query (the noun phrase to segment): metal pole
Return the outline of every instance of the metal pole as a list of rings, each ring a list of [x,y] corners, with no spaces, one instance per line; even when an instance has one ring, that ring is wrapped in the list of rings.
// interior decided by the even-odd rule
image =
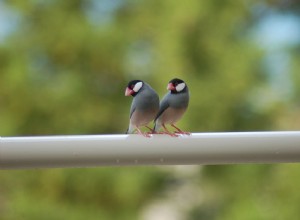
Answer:
[[[296,131],[285,131],[281,132],[238,132],[216,133],[194,133],[189,136],[183,136],[176,138],[163,135],[153,135],[150,139],[139,135],[102,135],[62,136],[22,137],[4,137],[0,138],[0,169],[38,168],[57,167],[89,167],[93,166],[154,165],[214,164],[253,163],[277,163],[300,162],[300,132]]]

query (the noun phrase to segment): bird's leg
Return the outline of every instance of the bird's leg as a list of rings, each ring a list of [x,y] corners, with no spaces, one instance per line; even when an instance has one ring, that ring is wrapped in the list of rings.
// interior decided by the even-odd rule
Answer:
[[[183,131],[177,127],[173,124],[170,125],[175,128],[177,131],[178,132],[174,132],[180,134],[189,135],[192,133]]]
[[[150,130],[151,131],[147,133],[149,134],[155,134],[156,133],[153,128],[148,127],[150,126],[144,126]]]
[[[147,138],[151,137],[151,135],[147,133],[143,133],[137,126],[136,129],[138,133],[139,134],[144,136],[145,137],[149,137]]]
[[[166,127],[164,123],[163,125],[162,125],[165,131],[165,132],[162,133],[167,134],[173,137],[178,137],[178,135],[169,131]]]

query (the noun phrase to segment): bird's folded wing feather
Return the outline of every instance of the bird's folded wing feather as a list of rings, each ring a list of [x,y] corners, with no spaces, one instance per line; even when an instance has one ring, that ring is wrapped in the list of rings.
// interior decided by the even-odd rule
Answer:
[[[136,108],[136,106],[132,106],[130,110],[130,118],[131,118]]]
[[[169,104],[166,98],[165,98],[161,101],[159,111],[157,115],[158,116],[156,116],[154,121],[156,121],[163,113],[169,106]]]

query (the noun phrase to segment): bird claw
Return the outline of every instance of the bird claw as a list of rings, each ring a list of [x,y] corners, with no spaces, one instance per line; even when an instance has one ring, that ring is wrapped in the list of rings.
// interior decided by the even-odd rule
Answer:
[[[150,132],[146,132],[141,134],[144,135],[142,136],[149,138],[150,138],[152,133]]]
[[[169,133],[170,136],[174,137],[178,137],[179,135],[175,133]]]
[[[142,132],[138,130],[136,133],[145,137],[150,138],[152,133],[153,132]]]
[[[180,135],[175,134],[177,133],[165,132],[157,132],[157,134],[166,134],[171,136],[172,137],[177,137]]]
[[[179,131],[181,132],[177,131],[173,133],[177,134],[186,135],[191,135],[191,133],[189,132]]]

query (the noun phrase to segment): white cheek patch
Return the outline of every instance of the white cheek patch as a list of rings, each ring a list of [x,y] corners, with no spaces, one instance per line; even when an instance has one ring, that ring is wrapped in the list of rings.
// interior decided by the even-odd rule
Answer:
[[[136,83],[133,89],[134,92],[138,92],[143,85],[143,83],[141,82],[137,82],[139,83]]]
[[[177,85],[176,88],[177,93],[178,92],[182,91],[185,87],[186,86],[185,83],[181,83]]]

